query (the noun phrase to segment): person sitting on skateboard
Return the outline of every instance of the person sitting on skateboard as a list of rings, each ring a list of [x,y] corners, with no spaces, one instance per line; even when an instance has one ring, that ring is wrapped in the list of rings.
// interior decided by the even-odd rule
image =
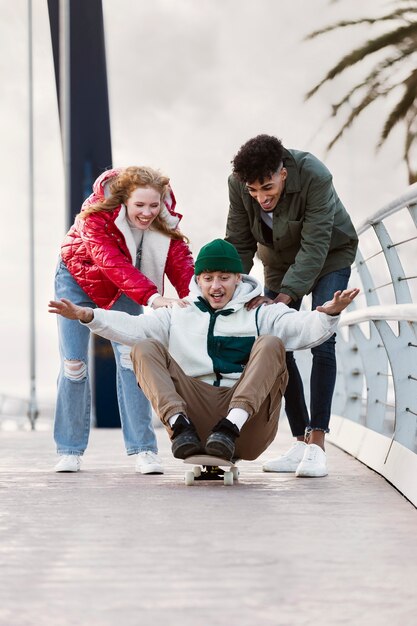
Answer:
[[[132,316],[126,313],[78,306],[65,299],[49,302],[49,311],[86,324],[90,330],[108,339],[132,346],[131,356],[138,383],[171,437],[173,456],[180,459],[203,453],[227,459],[255,460],[271,443],[276,435],[282,399],[288,380],[285,351],[311,348],[325,341],[335,332],[339,315],[359,293],[357,289],[336,292],[332,300],[312,311],[297,311],[281,303],[265,305],[249,310],[244,306],[262,292],[260,283],[253,277],[242,273],[242,263],[235,247],[222,239],[217,239],[202,247],[196,259],[194,276],[191,280],[190,293],[181,304],[155,310],[148,315]]]

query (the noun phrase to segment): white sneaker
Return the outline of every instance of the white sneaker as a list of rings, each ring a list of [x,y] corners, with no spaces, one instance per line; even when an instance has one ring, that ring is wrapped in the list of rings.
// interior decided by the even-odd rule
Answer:
[[[77,455],[71,455],[65,454],[60,456],[60,461],[56,464],[55,468],[55,472],[79,472],[81,465],[81,456]]]
[[[264,472],[295,472],[300,463],[307,448],[307,443],[300,441],[296,441],[292,447],[284,454],[276,459],[265,462],[262,467]]]
[[[326,455],[322,448],[315,444],[309,444],[306,449],[303,458],[296,471],[296,477],[322,477],[327,475]]]
[[[160,460],[157,454],[151,451],[144,451],[139,453],[138,453],[136,462],[135,471],[139,473],[146,474],[163,474],[164,470]]]

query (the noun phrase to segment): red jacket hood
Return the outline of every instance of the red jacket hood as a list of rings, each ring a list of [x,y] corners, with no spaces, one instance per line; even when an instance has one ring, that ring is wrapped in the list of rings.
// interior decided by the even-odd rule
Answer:
[[[109,185],[113,178],[115,178],[124,168],[113,168],[103,172],[95,181],[93,184],[93,191],[87,199],[83,203],[81,210],[94,203],[104,199],[109,196]],[[183,216],[175,211],[176,201],[173,191],[170,185],[169,187],[169,191],[165,199],[164,203],[170,214],[176,217],[180,220]]]

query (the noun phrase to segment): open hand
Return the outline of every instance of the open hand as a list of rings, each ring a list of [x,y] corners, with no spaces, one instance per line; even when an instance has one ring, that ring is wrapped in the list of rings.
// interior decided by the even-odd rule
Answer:
[[[246,310],[251,310],[261,305],[262,304],[273,304],[274,302],[273,300],[265,296],[257,296],[248,301],[245,305]]]
[[[48,312],[58,314],[68,319],[75,320],[79,320],[85,323],[91,322],[94,318],[94,313],[92,309],[88,307],[83,307],[76,305],[69,300],[63,298],[59,301],[50,301],[48,305]]]
[[[152,304],[152,308],[155,309],[162,307],[167,307],[171,308],[176,303],[180,308],[184,308],[190,305],[190,302],[184,299],[173,298],[169,298],[161,296],[159,296],[153,300]]]
[[[356,288],[352,289],[348,289],[343,291],[336,291],[332,300],[327,302],[320,306],[316,307],[317,311],[325,313],[329,315],[337,315],[345,309],[353,300],[359,294],[360,290]]]

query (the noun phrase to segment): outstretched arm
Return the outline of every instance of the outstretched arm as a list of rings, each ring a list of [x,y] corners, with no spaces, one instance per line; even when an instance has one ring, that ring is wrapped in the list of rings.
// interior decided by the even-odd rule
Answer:
[[[311,348],[324,342],[336,331],[339,313],[345,309],[359,293],[359,289],[351,289],[341,292],[335,292],[333,299],[312,311],[297,311],[288,307],[282,303],[278,303],[267,306],[260,306],[258,320],[261,335],[270,334],[279,337],[283,342],[287,351]]]
[[[327,302],[320,306],[316,307],[317,311],[333,316],[340,314],[353,300],[359,293],[360,290],[356,288],[352,289],[348,289],[343,291],[337,291],[335,292],[332,300]]]
[[[95,309],[79,306],[66,299],[58,301],[49,301],[49,312],[57,314],[71,320],[77,320],[88,325],[89,330],[112,341],[131,346],[144,339],[155,339],[168,346],[171,314],[171,307],[161,307],[150,315],[130,315],[124,312],[111,310]]]
[[[90,323],[94,318],[94,312],[92,308],[88,307],[83,307],[76,305],[69,300],[63,298],[59,301],[50,301],[48,305],[48,312],[58,314],[68,319],[78,320],[84,323]]]

